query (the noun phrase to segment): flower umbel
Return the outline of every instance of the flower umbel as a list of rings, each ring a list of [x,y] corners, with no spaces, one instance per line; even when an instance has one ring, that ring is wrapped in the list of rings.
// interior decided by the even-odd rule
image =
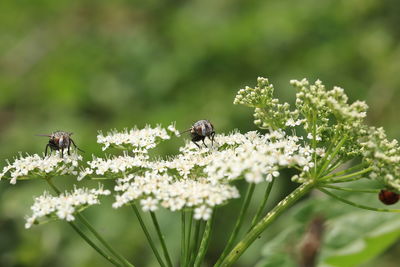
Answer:
[[[76,188],[71,192],[65,192],[58,196],[53,196],[47,192],[40,196],[35,198],[35,202],[31,207],[32,215],[26,219],[25,227],[30,228],[34,224],[39,223],[39,219],[43,217],[50,218],[57,218],[62,220],[71,221],[75,220],[74,213],[92,205],[99,204],[99,196],[112,194],[109,190],[104,190],[101,186],[97,189]]]
[[[77,170],[79,161],[83,159],[81,156],[76,154],[66,155],[62,158],[60,156],[58,152],[46,157],[41,157],[36,154],[23,156],[22,154],[11,163],[8,162],[8,166],[4,167],[3,171],[0,174],[0,179],[5,178],[10,179],[10,184],[15,184],[18,179],[29,179],[42,178],[50,176],[73,175],[77,175]]]
[[[170,133],[177,135],[178,131],[175,129],[175,125],[173,123],[165,129],[160,126],[153,128],[147,126],[143,129],[139,129],[135,128],[130,130],[126,129],[121,132],[116,131],[118,130],[113,130],[105,135],[100,131],[97,137],[97,142],[103,145],[103,151],[110,147],[113,147],[125,150],[131,150],[136,153],[147,153],[148,150],[155,147],[158,143],[164,140],[170,139],[171,137]]]

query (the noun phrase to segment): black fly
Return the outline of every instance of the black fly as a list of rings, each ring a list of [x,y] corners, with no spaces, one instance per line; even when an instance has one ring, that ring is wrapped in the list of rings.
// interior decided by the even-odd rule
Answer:
[[[198,141],[202,141],[205,146],[208,147],[207,146],[204,141],[207,136],[211,141],[213,146],[214,138],[215,134],[214,127],[210,121],[206,120],[200,120],[196,122],[195,122],[191,128],[181,133],[188,132],[190,132],[192,139],[191,139],[194,144],[198,147],[200,148],[200,147],[197,143]]]
[[[67,152],[69,156],[70,154],[70,148],[71,144],[78,150],[84,152],[84,151],[78,148],[75,143],[71,137],[73,133],[61,131],[56,131],[49,135],[37,135],[40,136],[44,136],[49,137],[49,141],[47,145],[46,146],[45,152],[45,156],[47,156],[48,150],[48,148],[50,148],[50,152],[54,150],[56,151],[61,150],[61,157],[63,157],[64,150],[67,149]]]

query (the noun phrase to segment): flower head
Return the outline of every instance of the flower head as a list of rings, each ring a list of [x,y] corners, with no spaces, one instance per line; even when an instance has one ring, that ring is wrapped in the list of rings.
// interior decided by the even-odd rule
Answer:
[[[68,221],[72,221],[75,219],[74,214],[77,211],[99,203],[98,196],[111,194],[110,190],[104,190],[101,186],[97,189],[76,188],[72,191],[63,193],[58,196],[53,196],[46,192],[42,195],[35,198],[35,202],[31,207],[32,215],[26,219],[25,227],[30,228],[34,224],[38,223],[41,217],[52,218],[56,218]]]
[[[164,140],[171,139],[169,133],[173,133],[175,134],[179,133],[175,128],[175,124],[171,124],[166,130],[160,126],[153,128],[147,125],[144,129],[139,129],[135,128],[130,130],[126,129],[121,132],[116,131],[118,130],[113,130],[105,135],[100,131],[97,137],[97,142],[103,145],[103,151],[110,147],[119,148],[125,150],[132,150],[137,153],[147,153],[148,150],[155,147],[158,143]]]
[[[207,220],[211,212],[212,208],[225,204],[229,199],[239,197],[239,193],[235,187],[224,184],[220,184],[214,185],[210,183],[205,179],[192,180],[186,179],[176,181],[171,177],[165,174],[161,175],[157,173],[146,172],[144,176],[131,176],[121,179],[115,190],[122,193],[117,195],[113,207],[117,208],[136,200],[140,200],[143,211],[152,211],[157,210],[159,205],[172,211],[177,211],[185,209],[195,209],[195,219],[202,219]],[[202,216],[197,215],[199,207],[202,211]]]
[[[3,171],[0,174],[0,178],[9,178],[11,184],[15,184],[18,179],[27,179],[32,178],[32,179],[40,177],[62,175],[76,175],[79,161],[83,159],[81,156],[76,154],[66,155],[61,158],[58,152],[54,154],[43,158],[36,154],[32,155],[27,155],[25,156],[21,155],[17,158],[11,163],[8,162],[8,166],[4,167]]]

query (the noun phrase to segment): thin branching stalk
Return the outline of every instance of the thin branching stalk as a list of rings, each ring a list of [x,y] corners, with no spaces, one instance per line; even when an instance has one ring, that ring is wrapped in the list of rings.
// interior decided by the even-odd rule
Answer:
[[[367,167],[367,164],[363,163],[361,163],[349,168],[348,168],[344,170],[329,174],[330,175],[323,176],[319,179],[321,180],[330,179],[336,177],[337,177],[351,173],[355,171],[357,171],[363,169],[365,167]]]
[[[185,253],[186,251],[185,260],[185,265],[183,266],[188,266],[190,259],[190,254],[191,236],[193,220],[193,212],[192,210],[189,214],[189,225],[187,234],[186,247]]]
[[[217,267],[224,259],[232,247],[237,236],[244,221],[244,218],[251,200],[252,198],[255,187],[255,183],[254,185],[253,183],[248,186],[248,189],[244,201],[243,199],[243,204],[238,217],[236,223],[229,239],[223,251],[216,264]]]
[[[321,168],[325,163],[330,155],[333,149],[338,137],[338,135],[336,132],[331,140],[328,148],[325,152],[325,154],[319,162],[317,172],[317,174],[321,175]]]
[[[119,260],[123,263],[123,266],[129,266],[133,267],[133,265],[128,262],[122,256],[121,258],[114,254],[112,249],[107,243],[88,222],[80,213],[77,213],[76,215],[78,219],[82,220],[81,221],[95,236],[110,252],[112,254]],[[74,223],[70,223],[70,224],[77,233],[90,245],[98,252],[104,257],[109,260],[111,259],[115,262],[111,257],[107,255],[92,242]],[[52,181],[50,177],[48,177],[44,180],[46,180],[50,187],[54,190],[57,195],[61,195],[61,192],[55,185]]]
[[[113,249],[104,239],[93,227],[86,219],[84,216],[79,213],[76,214],[77,217],[89,230],[110,252],[112,254],[122,262],[124,266],[134,267],[133,266],[127,259],[126,259],[120,254]]]
[[[266,204],[270,194],[275,179],[273,178],[271,182],[269,182],[266,188],[264,196],[262,201],[253,219],[252,218],[251,226],[249,230],[250,231],[256,224],[260,219],[264,210]]]
[[[190,252],[190,259],[188,267],[189,266],[193,266],[197,253],[197,248],[199,240],[201,224],[201,220],[196,220],[195,224],[194,233],[194,238],[191,245]]]
[[[253,229],[248,233],[245,236],[229,253],[221,263],[214,264],[217,266],[231,266],[247,249],[264,230],[281,214],[285,211],[307,193],[315,186],[313,182],[308,182],[301,185],[285,198],[276,205],[259,223],[255,225]]]
[[[326,184],[330,184],[345,183],[359,180],[363,178],[362,176],[358,176],[356,177],[344,179],[334,179],[321,181],[321,184],[325,185]]]
[[[356,172],[354,172],[346,175],[340,176],[329,176],[323,177],[319,180],[322,181],[329,179],[334,181],[337,180],[343,180],[349,178],[360,176],[369,172],[374,168],[370,167]]]
[[[396,212],[396,213],[400,212],[400,209],[392,209],[378,208],[362,205],[345,199],[334,194],[327,190],[322,188],[318,188],[319,190],[332,197],[342,202],[353,206],[358,208],[375,211],[380,212]]]
[[[138,209],[135,204],[136,203],[131,202],[131,206],[134,211],[136,216],[143,231],[144,232],[148,242],[157,260],[161,267],[165,267],[166,266],[161,257],[155,245],[154,241],[153,241],[149,232],[142,218]]]
[[[322,185],[323,188],[328,188],[338,190],[350,192],[368,193],[373,193],[375,194],[380,192],[380,190],[378,189],[366,189],[348,188],[341,187],[329,185]]]
[[[318,174],[317,175],[318,178],[322,172],[323,173],[329,165],[333,161],[335,157],[342,147],[345,142],[346,142],[348,137],[346,136],[345,135],[335,148],[334,150],[329,156],[323,164]]]
[[[185,211],[182,211],[181,214],[181,258],[180,262],[181,266],[185,266],[186,252],[186,216]]]
[[[215,220],[215,209],[212,214],[212,217],[208,220],[204,231],[203,236],[197,256],[194,265],[194,267],[200,267],[200,266],[204,259],[204,257],[208,248],[213,227]]]
[[[72,222],[68,222],[71,227],[76,231],[81,238],[82,238],[94,249],[102,256],[111,263],[115,266],[119,266],[118,267],[122,266],[121,264],[117,262],[112,258],[108,255],[102,250],[82,232],[76,224]]]
[[[314,166],[313,171],[314,175],[313,176],[315,180],[317,177],[317,155],[316,151],[317,143],[316,129],[317,125],[317,115],[315,110],[313,110],[312,122],[313,122],[312,128],[313,136],[312,142],[313,154],[313,158]]]
[[[167,264],[167,266],[171,267],[173,266],[172,263],[171,259],[169,255],[165,240],[160,227],[156,216],[154,212],[151,211],[150,213],[152,220],[153,223],[157,233],[160,240],[160,241]]]

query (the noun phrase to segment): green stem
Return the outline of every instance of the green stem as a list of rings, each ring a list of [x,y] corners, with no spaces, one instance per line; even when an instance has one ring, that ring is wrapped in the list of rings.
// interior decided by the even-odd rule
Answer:
[[[117,262],[112,258],[104,252],[95,244],[72,222],[68,222],[69,224],[81,237],[82,238],[94,249],[107,260],[116,266],[122,266],[121,264]]]
[[[319,179],[322,180],[329,179],[343,175],[347,174],[359,169],[368,166],[364,163],[363,163],[356,165],[352,167],[335,173],[329,174],[331,175],[324,176],[321,178]]]
[[[114,263],[116,261],[111,258],[111,257],[107,255],[96,245],[77,227],[74,223],[70,222],[69,223],[78,234],[91,246],[99,253],[108,260]],[[61,194],[61,191],[55,186],[50,177],[47,177],[46,180],[47,182],[54,191],[55,191],[58,196]],[[80,214],[78,213],[76,215],[79,219]],[[121,265],[117,263],[117,266],[121,266]]]
[[[284,199],[277,204],[267,215],[262,218],[260,222],[256,224],[252,230],[248,233],[245,236],[230,252],[221,264],[217,264],[214,266],[231,266],[246,250],[275,219],[279,217],[280,214],[286,210],[303,196],[311,190],[315,186],[313,182],[309,182],[301,185],[290,194]]]
[[[378,193],[381,191],[378,189],[366,189],[348,188],[340,187],[329,185],[322,185],[323,188],[328,188],[338,190],[350,192],[368,193]]]
[[[382,212],[400,212],[400,209],[392,209],[376,208],[362,205],[345,199],[334,194],[329,191],[322,188],[318,188],[319,190],[332,197],[340,201],[358,208],[375,211]]]
[[[355,177],[341,180],[337,179],[331,179],[322,181],[321,184],[330,184],[341,183],[345,183],[353,181],[356,181],[361,179],[364,177],[360,177],[359,176]]]
[[[251,183],[248,187],[248,189],[241,209],[239,213],[239,216],[229,239],[221,255],[218,260],[217,259],[216,266],[217,266],[222,262],[232,247],[235,240],[243,223],[245,215],[249,205],[255,188],[255,184]]]
[[[185,265],[183,266],[188,266],[190,259],[190,251],[191,237],[193,217],[193,212],[192,210],[189,214],[189,227],[187,236],[186,247]]]
[[[339,176],[326,176],[320,179],[320,181],[325,181],[323,180],[327,179],[336,178],[331,180],[333,180],[333,181],[337,180],[341,180],[354,177],[357,176],[359,176],[369,172],[374,168],[370,167],[365,169],[364,169],[357,172],[354,172],[347,175]]]
[[[200,267],[201,263],[203,262],[204,258],[205,255],[209,245],[210,239],[211,234],[215,220],[215,209],[212,214],[212,217],[208,220],[204,231],[202,240],[200,246],[199,251],[194,264],[194,267]]]
[[[181,215],[181,258],[180,262],[181,266],[185,266],[186,252],[186,220],[185,211],[182,210]]]
[[[164,267],[166,266],[161,257],[158,251],[144,222],[137,207],[136,206],[133,202],[131,202],[131,206],[133,209],[143,231],[144,232],[148,242],[160,266]]]
[[[343,164],[342,159],[338,158],[336,161],[328,165],[327,169],[320,174],[320,177],[322,177],[329,174],[330,173],[331,173],[335,170],[340,166]]]
[[[343,145],[346,141],[347,140],[347,136],[344,136],[343,138],[338,144],[335,148],[335,149],[332,154],[329,155],[329,157],[327,157],[325,162],[323,164],[318,174],[316,175],[318,176],[325,171],[325,170],[329,165],[340,150]]]
[[[196,256],[197,252],[197,248],[199,237],[200,232],[201,220],[196,220],[195,224],[194,233],[194,237],[193,241],[191,245],[190,252],[190,261],[188,266],[193,266]]]
[[[324,165],[328,158],[331,152],[334,147],[335,142],[336,143],[338,136],[338,135],[335,131],[335,134],[330,142],[328,149],[325,152],[325,154],[323,158],[321,159],[319,164],[317,164],[321,167]],[[317,173],[320,174],[321,172],[321,168],[319,168],[318,169]]]
[[[154,212],[152,210],[150,213],[152,220],[153,223],[156,229],[158,236],[160,240],[164,255],[168,266],[171,267],[173,266],[168,252],[164,237],[162,233],[156,216]]]
[[[109,250],[111,254],[112,254],[117,258],[126,266],[133,267],[133,264],[132,264],[120,254],[113,249],[105,240],[94,228],[86,219],[84,216],[79,213],[76,214],[77,217],[101,243]]]
[[[251,227],[250,227],[249,231],[253,228],[260,219],[264,210],[266,204],[270,194],[273,184],[275,180],[274,178],[268,185],[266,188],[266,189],[263,200],[256,213],[256,214],[253,219],[251,223]]]
[[[313,150],[314,168],[314,179],[316,178],[317,172],[317,161],[316,146],[317,142],[316,137],[316,113],[314,110],[313,115],[313,130],[312,128],[313,133],[313,137],[312,144]]]

